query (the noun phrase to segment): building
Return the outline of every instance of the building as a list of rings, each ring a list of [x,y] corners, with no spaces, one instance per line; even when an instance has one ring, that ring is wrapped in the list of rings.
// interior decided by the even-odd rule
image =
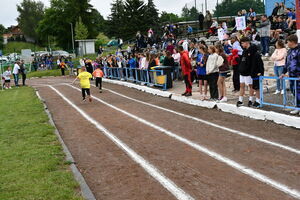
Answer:
[[[16,26],[12,26],[8,28],[7,29],[7,33],[5,34],[3,34],[4,44],[6,44],[9,42],[7,41],[14,40],[25,40],[25,37],[19,26],[18,25]]]

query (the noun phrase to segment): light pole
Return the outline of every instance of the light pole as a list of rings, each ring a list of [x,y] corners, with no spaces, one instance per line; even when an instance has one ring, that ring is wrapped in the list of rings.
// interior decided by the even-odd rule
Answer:
[[[72,42],[73,53],[75,53],[74,41],[73,28],[73,24],[71,23],[70,22],[71,28]]]

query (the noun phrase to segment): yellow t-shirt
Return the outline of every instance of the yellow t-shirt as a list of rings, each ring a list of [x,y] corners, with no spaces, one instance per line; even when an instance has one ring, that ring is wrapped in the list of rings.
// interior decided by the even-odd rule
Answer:
[[[80,81],[81,88],[90,88],[90,78],[92,78],[92,76],[89,72],[83,71],[85,72],[81,72],[78,76],[78,77]]]

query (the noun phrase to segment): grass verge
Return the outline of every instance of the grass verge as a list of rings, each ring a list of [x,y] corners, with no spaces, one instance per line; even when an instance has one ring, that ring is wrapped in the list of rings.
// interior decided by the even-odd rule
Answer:
[[[72,174],[64,158],[65,157],[60,144],[54,132],[54,128],[48,123],[48,117],[45,113],[42,104],[35,94],[33,89],[28,87],[23,87],[0,92],[0,123],[1,121],[0,132],[0,199],[10,200],[29,199],[40,199],[55,200],[59,199],[78,200],[83,198],[78,193],[79,187]]]
[[[47,76],[61,76],[61,70],[59,69],[54,69],[56,70],[51,70],[37,71],[33,71],[27,74],[27,78],[37,77],[39,78]],[[65,75],[69,75],[69,70],[66,70],[65,73]]]

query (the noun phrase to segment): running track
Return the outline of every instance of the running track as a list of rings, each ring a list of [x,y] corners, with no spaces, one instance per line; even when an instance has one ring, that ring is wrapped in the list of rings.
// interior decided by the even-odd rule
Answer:
[[[95,87],[91,87],[94,98],[92,103],[81,103],[81,93],[78,85],[70,85],[71,79],[54,78],[30,80],[30,84],[38,90],[40,95],[45,101],[58,129],[75,160],[77,165],[97,199],[146,199],[153,200],[160,199],[164,200],[171,199],[229,199],[250,200],[254,199],[269,200],[300,199],[300,130],[282,126],[269,122],[257,121],[213,110],[187,105],[120,86],[104,83],[104,93],[100,94]]]

